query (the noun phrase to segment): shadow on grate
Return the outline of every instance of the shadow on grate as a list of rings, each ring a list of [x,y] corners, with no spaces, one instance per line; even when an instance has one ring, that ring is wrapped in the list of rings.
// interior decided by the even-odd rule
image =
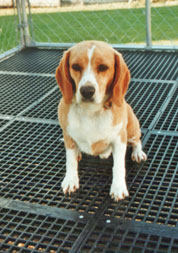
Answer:
[[[61,189],[61,182],[65,174],[65,151],[62,133],[57,121],[57,106],[61,96],[54,77],[45,73],[54,73],[63,52],[59,50],[32,49],[28,48],[0,63],[1,76],[0,119],[0,165],[0,251],[9,252],[103,252],[178,252],[178,217],[177,213],[178,205],[177,177],[178,169],[178,156],[177,111],[178,83],[176,83],[176,52],[165,52],[123,51],[124,58],[130,67],[133,79],[130,84],[126,97],[136,113],[141,123],[144,149],[148,155],[148,159],[145,163],[137,164],[131,161],[129,148],[126,156],[127,182],[130,196],[122,201],[116,203],[110,199],[109,193],[112,179],[112,157],[106,160],[101,160],[97,157],[92,157],[85,155],[79,164],[80,188],[75,194],[64,196]],[[8,73],[9,69],[18,73]]]

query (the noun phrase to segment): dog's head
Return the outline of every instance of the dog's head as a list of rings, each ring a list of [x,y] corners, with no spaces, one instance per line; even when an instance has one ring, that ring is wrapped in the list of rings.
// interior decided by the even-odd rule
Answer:
[[[65,52],[56,71],[56,79],[62,93],[65,103],[72,103],[73,99],[75,99],[76,103],[85,103],[104,104],[110,101],[114,103],[118,106],[121,106],[130,80],[130,73],[122,57],[122,55],[115,50],[105,42],[93,41],[85,41],[77,44]]]

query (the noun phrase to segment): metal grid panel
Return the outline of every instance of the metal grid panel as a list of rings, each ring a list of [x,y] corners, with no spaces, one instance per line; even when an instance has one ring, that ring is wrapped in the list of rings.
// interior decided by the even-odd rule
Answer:
[[[166,102],[168,95],[171,91],[174,86],[174,83],[165,83],[150,81],[142,82],[144,81],[134,81],[130,84],[126,97],[127,102],[131,105],[137,116],[140,122],[142,128],[149,128],[150,126],[157,117],[160,110],[164,103]]]
[[[1,119],[0,120],[0,128],[8,122],[7,120]]]
[[[57,89],[43,100],[37,104],[25,113],[22,115],[28,117],[46,119],[57,120],[57,110],[58,106],[61,96],[61,94],[58,88]]]
[[[163,54],[160,52],[145,51],[139,52],[135,51],[135,52],[130,51],[130,52],[125,51],[125,54],[123,50],[123,55],[125,60],[128,65],[128,66],[131,71],[131,76],[135,78],[149,79],[170,80],[176,80],[177,76],[177,66],[178,60],[176,52],[166,52]]]
[[[176,253],[178,250],[178,239],[174,238],[177,236],[171,238],[168,233],[163,236],[159,236],[159,230],[162,227],[158,227],[155,231],[152,227],[152,231],[149,231],[148,227],[143,228],[143,226],[139,228],[136,223],[125,223],[124,221],[116,220],[104,220],[98,219],[93,228],[89,233],[83,244],[80,248],[78,252],[91,252],[89,253],[103,252],[116,253],[114,252],[125,253],[130,253],[134,252],[139,253],[148,253],[152,252],[159,253],[168,253],[166,252]]]
[[[50,73],[54,74],[55,70],[59,63],[59,61],[62,56],[62,51],[60,50],[52,50],[44,49],[46,50],[41,49],[29,48],[23,50],[17,54],[8,59],[7,59],[0,63],[0,70],[7,71],[16,72],[20,72],[41,73]]]
[[[178,136],[159,135],[152,133],[149,137],[144,148],[148,156],[148,160],[138,169],[130,170],[127,176],[127,180],[129,188],[130,197],[118,203],[120,204],[109,201],[105,208],[104,213],[105,216],[123,218],[150,223],[164,224],[170,226],[178,226],[177,221],[177,210],[178,206],[177,199],[178,195],[177,188],[178,180],[176,176],[178,172],[178,156],[177,152],[178,148]]]
[[[112,179],[112,166],[113,162],[111,157],[107,160],[100,160],[96,157],[84,156],[79,165],[80,189],[70,196],[64,196],[60,185],[65,173],[65,149],[62,140],[62,132],[57,122],[48,119],[56,120],[59,91],[54,76],[19,73],[9,75],[1,73],[3,80],[1,86],[5,85],[2,98],[6,97],[8,103],[0,117],[2,123],[0,145],[0,157],[1,163],[0,178],[1,182],[0,189],[0,251],[5,252],[81,252],[178,252],[177,196],[177,188],[178,182],[176,176],[178,169],[178,157],[176,152],[178,147],[178,136],[176,132],[169,132],[174,129],[168,127],[166,132],[153,131],[155,122],[159,122],[165,113],[169,114],[170,125],[174,125],[176,102],[177,97],[175,92],[176,82],[171,80],[175,79],[175,61],[173,52],[166,57],[171,61],[168,67],[169,73],[154,72],[149,65],[147,58],[150,53],[142,52],[129,52],[124,51],[124,56],[131,67],[133,74],[137,77],[136,65],[143,66],[139,62],[140,56],[144,56],[147,63],[148,78],[163,78],[171,81],[159,80],[133,79],[128,90],[127,99],[132,105],[144,129],[143,145],[148,157],[148,162],[139,164],[133,163],[130,159],[130,148],[126,158],[127,180],[130,196],[117,204],[110,199],[109,192]],[[34,59],[36,63],[36,70],[40,73],[54,73],[55,67],[62,55],[62,51],[39,50],[40,60]],[[32,58],[29,65],[17,65],[15,70],[24,72],[30,70],[35,71],[35,65]],[[0,64],[11,64],[14,57],[18,58],[17,54]],[[27,50],[20,52],[21,58],[25,57]],[[55,60],[49,59],[50,53],[56,55]],[[43,58],[48,63],[43,70]],[[14,117],[7,115],[13,112]],[[79,220],[80,215],[86,218]],[[159,59],[165,58],[163,53]],[[15,201],[17,204],[7,204]],[[11,88],[15,87],[14,93]],[[17,102],[21,101],[19,107]],[[165,70],[161,67],[161,71]]]
[[[65,161],[63,161],[65,152],[64,149],[63,144],[60,140],[62,134],[58,126],[19,122],[15,122],[10,127],[5,129],[1,135],[1,156],[2,162],[1,179],[2,181],[1,186],[1,196],[9,198],[17,198],[21,200],[27,200],[33,202],[39,202],[43,204],[53,203],[53,198],[60,190],[60,182],[64,172],[61,175],[61,171],[64,167]],[[57,167],[54,167],[56,163]]]
[[[160,109],[167,99],[167,96],[172,89],[174,85],[173,83],[156,83],[148,81],[147,82],[133,81],[129,84],[129,88],[126,97],[127,102],[131,105],[140,121],[142,128],[148,128],[154,119],[155,120]],[[23,116],[31,117],[36,118],[43,118],[48,119],[57,120],[57,108],[59,101],[61,95],[59,89],[57,89],[51,94],[39,103],[23,114]],[[154,90],[153,88],[154,85]]]
[[[161,115],[154,128],[159,130],[174,131],[178,131],[178,88],[177,88],[174,93],[171,99]]]
[[[6,208],[0,208],[0,251],[3,252],[39,252],[47,252],[52,253],[59,252],[69,252],[73,245],[80,235],[83,230],[86,226],[85,222],[79,221],[75,221],[63,219],[30,213],[22,211],[10,210]]]
[[[58,217],[54,215],[47,216],[42,214],[32,213],[21,210],[10,210],[7,208],[0,208],[0,221],[1,219],[0,228],[1,233],[0,236],[0,249],[4,252],[49,252],[53,253],[58,252],[112,252],[157,252],[161,253],[165,252],[177,252],[178,248],[178,240],[176,235],[177,231],[176,229],[167,229],[167,235],[162,230],[160,233],[160,229],[166,229],[166,227],[145,225],[143,223],[133,222],[129,222],[122,220],[113,219],[107,220],[96,216],[92,223],[90,218],[81,219],[72,215],[67,219],[62,218],[59,211]]]
[[[163,105],[167,99],[167,95],[171,92],[174,87],[174,83],[157,83],[150,81],[144,82],[136,81],[132,81],[129,86],[129,88],[126,97],[127,102],[131,105],[139,119],[142,128],[148,128],[157,117],[160,110]],[[48,119],[57,120],[57,107],[59,102],[60,96],[60,92],[58,88],[51,94],[39,103],[23,114],[23,116],[31,117],[36,118],[43,118]],[[154,90],[153,88],[154,85]]]
[[[15,115],[27,108],[31,104],[36,101],[56,86],[56,82],[54,77],[29,76],[21,75],[17,75],[1,74],[0,77],[1,92],[0,96],[0,100],[1,114],[4,114]]]
[[[80,189],[72,198],[69,196],[64,196],[61,190],[61,182],[65,173],[65,151],[63,142],[61,141],[62,133],[59,126],[45,124],[41,124],[25,122],[14,122],[1,133],[0,148],[1,167],[0,176],[1,180],[0,191],[0,197],[16,199],[33,203],[38,203],[43,205],[54,206],[65,208],[74,209],[81,212],[95,213],[98,208],[108,195],[109,191],[103,195],[102,185],[108,185],[108,170],[110,175],[109,181],[111,181],[111,174],[112,158],[104,162],[104,163],[97,158],[85,157],[80,164]]]
[[[167,52],[163,54],[160,52],[149,52],[142,51],[138,52],[126,51],[121,51],[128,66],[131,72],[132,78],[155,79],[166,80],[176,80],[177,76],[176,72],[177,62],[177,57],[176,53],[172,52]],[[62,50],[53,50],[28,48],[8,59],[0,63],[0,70],[7,71],[11,70],[12,71],[22,72],[41,73],[50,73],[54,74],[55,70],[59,63],[60,59],[62,56]]]

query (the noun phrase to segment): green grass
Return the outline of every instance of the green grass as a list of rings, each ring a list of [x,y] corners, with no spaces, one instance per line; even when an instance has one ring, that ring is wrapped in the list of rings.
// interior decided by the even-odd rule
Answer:
[[[15,21],[14,16],[0,16],[0,53],[7,50],[12,48],[16,46],[17,46],[17,37],[18,35],[16,33],[16,25]]]
[[[124,43],[144,43],[146,35],[145,33],[146,29],[145,24],[145,9],[140,9],[125,9],[97,11],[86,11],[66,12],[43,14],[33,14],[32,16],[34,32],[36,41],[41,42],[77,42],[90,39],[104,40],[110,43],[115,43],[119,44]],[[152,8],[152,38],[157,41],[162,40],[177,40],[178,38],[177,20],[178,6],[174,6],[170,7],[166,7]],[[12,16],[0,16],[0,29],[2,29],[0,33],[0,48],[6,50],[13,47],[15,43],[15,27],[8,25],[8,32],[5,26],[1,28],[1,24],[13,24],[13,20]]]

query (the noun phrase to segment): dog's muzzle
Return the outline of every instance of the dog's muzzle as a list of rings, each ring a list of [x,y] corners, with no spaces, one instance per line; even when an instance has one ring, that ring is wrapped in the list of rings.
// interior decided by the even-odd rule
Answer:
[[[95,92],[95,88],[92,86],[84,86],[80,88],[80,92],[84,100],[91,100]]]

